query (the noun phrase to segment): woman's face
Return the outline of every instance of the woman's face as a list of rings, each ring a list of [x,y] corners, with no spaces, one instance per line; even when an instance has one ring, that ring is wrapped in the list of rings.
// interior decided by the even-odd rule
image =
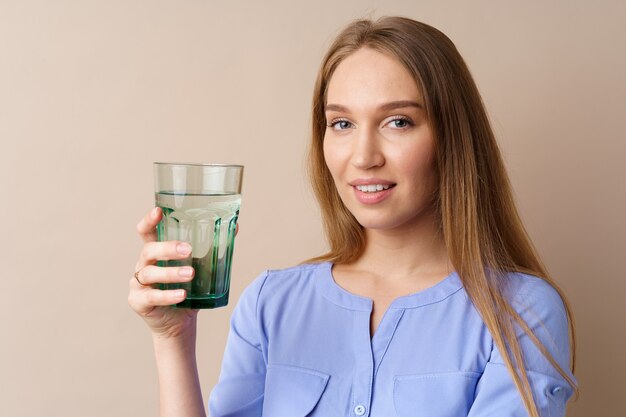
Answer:
[[[427,121],[422,96],[409,72],[394,58],[368,48],[362,48],[346,58],[339,64],[329,83],[327,92],[326,115],[327,126],[324,139],[324,156],[342,201],[362,226],[368,229],[392,229],[419,225],[421,221],[431,221],[433,196],[437,185],[434,169],[434,142],[432,133]]]

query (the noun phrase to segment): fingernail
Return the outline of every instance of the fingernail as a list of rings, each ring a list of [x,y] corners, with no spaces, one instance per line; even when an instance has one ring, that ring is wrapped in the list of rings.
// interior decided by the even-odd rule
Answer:
[[[178,290],[175,292],[175,296],[178,298],[183,298],[185,295],[185,290]]]
[[[187,243],[179,243],[177,246],[177,252],[183,255],[188,255],[190,254],[192,250],[191,245],[190,245]]]
[[[151,217],[154,219],[156,219],[158,215],[158,207],[155,207],[152,211],[151,213]]]
[[[185,277],[191,277],[193,273],[193,268],[191,267],[184,267],[180,269],[179,270],[179,275]]]

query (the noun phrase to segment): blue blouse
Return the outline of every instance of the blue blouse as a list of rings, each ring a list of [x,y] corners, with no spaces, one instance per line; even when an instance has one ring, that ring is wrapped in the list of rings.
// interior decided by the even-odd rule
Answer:
[[[456,271],[434,286],[417,293],[397,298],[389,307],[371,339],[370,332],[371,300],[348,292],[334,282],[329,262],[263,272],[243,293],[233,314],[219,381],[209,397],[210,417],[305,417],[386,417],[527,416],[521,398],[488,330],[468,297]],[[554,289],[540,278],[520,273],[509,273],[509,300],[564,369],[569,370],[568,322],[562,300]],[[531,386],[542,416],[563,416],[572,389],[519,328],[518,335],[524,353]]]

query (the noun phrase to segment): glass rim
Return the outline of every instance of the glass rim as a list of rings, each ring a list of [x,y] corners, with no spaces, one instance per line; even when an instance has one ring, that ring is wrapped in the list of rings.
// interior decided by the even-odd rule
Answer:
[[[234,164],[227,164],[205,163],[190,163],[182,162],[178,163],[164,162],[153,162],[154,165],[158,165],[181,166],[189,166],[212,167],[219,167],[244,168],[244,165]]]

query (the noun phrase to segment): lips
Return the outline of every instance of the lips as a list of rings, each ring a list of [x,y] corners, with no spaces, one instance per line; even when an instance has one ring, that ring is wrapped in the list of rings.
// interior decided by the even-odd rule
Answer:
[[[384,200],[393,193],[396,183],[391,181],[379,178],[359,178],[347,183],[353,188],[356,198],[360,203],[368,205],[377,204]]]

